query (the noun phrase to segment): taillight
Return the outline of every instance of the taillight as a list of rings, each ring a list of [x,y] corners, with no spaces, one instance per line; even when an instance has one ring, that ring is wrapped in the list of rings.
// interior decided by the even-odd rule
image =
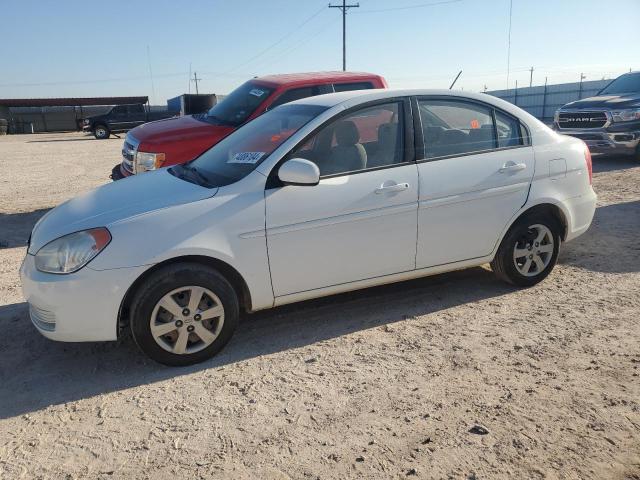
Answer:
[[[592,165],[592,159],[591,154],[587,145],[585,143],[584,146],[584,152],[587,169],[589,177],[589,182],[591,186],[592,183],[593,172]]]

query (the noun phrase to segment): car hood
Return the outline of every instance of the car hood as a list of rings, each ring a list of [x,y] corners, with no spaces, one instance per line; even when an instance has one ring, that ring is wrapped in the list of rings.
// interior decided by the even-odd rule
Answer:
[[[72,199],[49,211],[34,227],[29,247],[29,253],[35,254],[40,248],[55,239],[70,233],[96,227],[104,227],[124,219],[173,206],[197,201],[212,197],[218,192],[217,188],[210,189],[193,184],[173,176],[165,168],[157,171],[138,175],[104,185]]]
[[[565,105],[561,108],[579,109],[598,108],[613,109],[632,108],[630,107],[640,106],[640,93],[627,93],[629,94],[595,96],[572,102]]]
[[[201,142],[206,146],[211,146],[236,128],[226,125],[217,125],[198,120],[192,116],[183,116],[181,117],[174,117],[146,123],[131,130],[130,133],[134,138],[140,142],[139,150],[154,152],[154,147],[169,143],[178,142]]]

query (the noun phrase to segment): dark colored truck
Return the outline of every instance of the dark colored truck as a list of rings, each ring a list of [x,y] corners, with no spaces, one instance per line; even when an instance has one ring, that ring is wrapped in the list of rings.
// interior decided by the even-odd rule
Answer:
[[[149,123],[136,128],[127,134],[122,151],[122,162],[112,169],[111,178],[115,180],[163,167],[184,163],[194,159],[242,125],[254,119],[266,111],[288,102],[317,95],[336,92],[380,88],[387,88],[387,83],[383,77],[375,74],[356,72],[313,72],[276,75],[253,78],[237,88],[204,114],[190,115]]]
[[[640,161],[640,72],[630,72],[615,79],[599,92],[597,96],[591,97],[568,103],[555,112],[554,128],[557,132],[575,137],[584,141],[593,155],[609,156],[616,155],[633,156],[636,161]]]
[[[117,133],[126,132],[138,126],[151,121],[163,119],[176,116],[176,112],[166,112],[168,111],[155,112],[151,111],[147,105],[141,104],[131,104],[127,105],[118,105],[113,107],[106,113],[99,115],[89,117],[84,119],[82,127],[83,131],[93,133],[96,139],[107,139],[113,133]]]

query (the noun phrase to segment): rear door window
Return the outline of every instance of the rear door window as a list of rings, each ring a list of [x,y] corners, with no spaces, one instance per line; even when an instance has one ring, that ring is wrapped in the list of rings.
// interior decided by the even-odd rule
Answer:
[[[471,102],[456,100],[449,100],[427,99],[418,101],[422,121],[426,158],[465,154],[490,150],[496,148],[496,141],[491,108]]]

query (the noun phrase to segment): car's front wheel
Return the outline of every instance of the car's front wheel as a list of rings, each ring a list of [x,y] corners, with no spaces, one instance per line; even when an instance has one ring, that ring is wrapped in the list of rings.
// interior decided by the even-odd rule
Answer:
[[[523,287],[532,286],[543,280],[549,274],[556,264],[561,241],[560,226],[553,216],[538,213],[536,214],[528,215],[516,221],[505,236],[491,264],[492,269],[497,276],[508,283]]]
[[[230,339],[237,325],[239,314],[238,298],[231,284],[215,269],[195,263],[182,263],[168,266],[156,271],[146,279],[134,297],[130,313],[130,325],[132,334],[137,344],[144,353],[157,362],[172,366],[183,366],[198,363],[211,358],[221,350]]]

